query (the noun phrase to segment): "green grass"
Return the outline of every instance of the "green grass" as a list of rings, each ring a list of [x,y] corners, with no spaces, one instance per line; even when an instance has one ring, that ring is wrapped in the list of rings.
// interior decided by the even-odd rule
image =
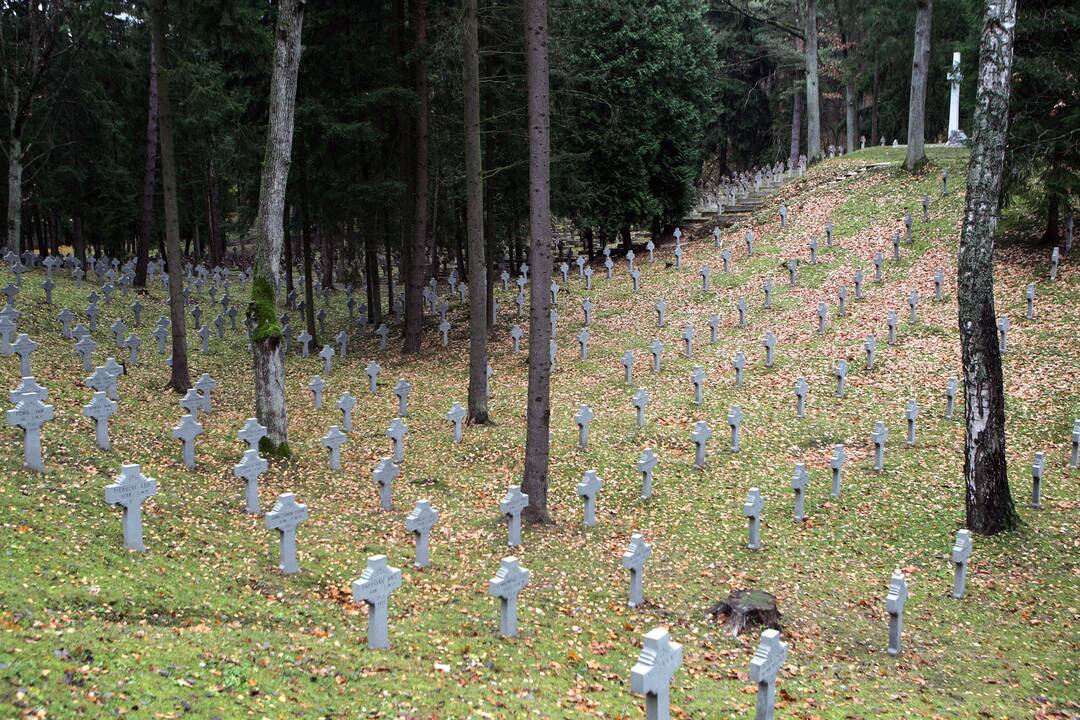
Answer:
[[[780,679],[778,717],[1022,717],[1078,713],[1076,552],[1078,476],[1066,466],[1072,419],[1080,416],[1077,386],[1080,282],[1068,258],[1055,285],[1045,281],[1047,253],[1015,244],[999,253],[997,300],[1014,322],[1005,367],[1010,478],[1024,526],[1013,534],[976,539],[966,600],[952,601],[949,547],[963,521],[962,426],[942,419],[945,379],[959,374],[954,257],[963,196],[938,194],[940,169],[948,165],[956,189],[964,178],[964,152],[931,148],[929,167],[914,179],[890,167],[862,171],[865,162],[902,162],[904,149],[876,148],[816,166],[755,215],[756,257],[746,259],[742,225],[724,233],[734,264],[726,277],[706,226],[689,229],[683,271],[663,268],[672,248],[663,246],[651,266],[641,254],[642,290],[634,296],[622,262],[610,285],[597,273],[589,361],[576,361],[582,282],[573,278],[559,299],[559,357],[553,381],[550,526],[527,529],[519,556],[533,578],[521,598],[519,639],[497,637],[497,607],[485,588],[507,551],[497,501],[519,479],[524,439],[526,357],[509,352],[514,292],[498,292],[503,311],[492,344],[494,424],[467,428],[463,444],[453,446],[446,410],[466,397],[467,323],[459,302],[451,302],[451,346],[440,348],[432,325],[418,357],[378,351],[376,338],[356,338],[328,376],[322,410],[314,410],[305,386],[322,361],[290,355],[286,366],[292,460],[274,460],[260,487],[264,511],[279,493],[292,490],[312,511],[299,533],[301,575],[285,578],[276,573],[277,540],[260,518],[243,515],[243,487],[230,471],[243,452],[234,435],[254,410],[249,357],[242,336],[231,332],[205,356],[191,342],[193,370],[220,381],[197,450],[198,472],[186,471],[169,431],[181,414],[149,332],[165,305],[160,288],[145,300],[142,362],[120,380],[121,408],[112,423],[113,452],[95,451],[79,361],[53,318],[63,305],[81,313],[86,292],[61,279],[51,308],[42,306],[41,272],[25,277],[20,328],[43,345],[31,362],[58,415],[44,430],[45,474],[22,471],[19,433],[8,427],[1,459],[0,716],[99,717],[641,717],[642,700],[629,693],[628,675],[646,631],[665,624],[686,654],[671,691],[674,708],[685,717],[749,717],[754,704],[747,673],[756,633],[733,639],[704,616],[704,610],[736,588],[760,587],[777,595],[791,652]],[[391,600],[390,650],[366,650],[366,610],[349,602],[349,584],[376,552],[404,571],[405,583]],[[146,555],[123,551],[119,511],[104,505],[103,489],[124,462],[139,462],[160,487],[145,509]],[[400,376],[413,382],[405,459],[392,513],[379,512],[371,471],[391,447],[384,434],[397,405],[389,389]],[[911,586],[901,658],[887,656],[884,596],[892,568],[905,568]],[[420,497],[429,497],[443,515],[432,535],[432,567],[416,572],[403,518]],[[333,401],[347,388],[359,399],[341,473],[330,473],[319,438],[338,418]],[[619,561],[633,531],[642,531],[655,550],[645,570],[646,607],[625,609],[628,578]],[[799,287],[788,288],[784,261],[807,257],[806,242],[832,216],[836,241],[814,268],[801,264]],[[915,215],[915,243],[873,283],[869,260],[878,248],[888,257],[906,205]],[[752,485],[766,496],[762,551],[748,552],[741,504]],[[603,478],[596,528],[584,529],[574,486],[590,467]],[[836,292],[858,266],[867,269],[866,300],[850,302],[848,318],[835,317]],[[795,461],[810,468],[806,524],[792,523],[790,479]],[[652,500],[642,503],[634,460],[647,445],[660,455]],[[1037,449],[1048,453],[1042,511],[1028,509],[1030,460]],[[690,430],[702,418],[714,428],[705,471],[694,471]],[[885,473],[873,473],[869,431],[879,418],[890,427]],[[841,498],[829,498],[829,456],[841,440],[849,452]],[[108,324],[131,315],[119,294],[100,319],[98,364],[109,354]],[[733,403],[744,409],[743,452],[731,455],[725,417]],[[914,396],[922,408],[916,447],[904,448],[903,407]],[[572,416],[583,402],[595,411],[588,450],[578,449]],[[630,398],[638,386],[652,393],[646,428],[636,429]],[[831,367],[845,357],[851,366],[846,399],[834,399]],[[803,374],[811,385],[805,420],[795,419],[793,383]],[[661,374],[652,374],[645,348],[658,333],[667,348]],[[759,340],[767,329],[778,334],[776,367],[766,370]],[[689,375],[695,364],[707,370],[705,403],[695,407]],[[693,359],[678,356],[680,329],[689,321],[698,329]],[[628,347],[638,352],[634,387],[624,386],[619,358]],[[384,367],[378,395],[368,394],[363,369],[372,357]],[[1037,320],[1023,319],[1023,289],[1029,281],[1038,286]],[[734,389],[730,359],[740,349],[748,355],[743,387]],[[871,332],[879,338],[875,369],[864,370],[862,342]],[[886,345],[885,313],[892,308],[900,318],[897,344]],[[919,324],[906,323],[908,289],[921,293]],[[709,346],[706,320],[715,311],[724,319],[716,346]],[[735,326],[735,302],[744,294],[750,306],[748,327]],[[335,331],[345,322],[344,297],[337,297],[327,325]],[[933,304],[933,273],[945,270],[945,304]],[[714,269],[712,292],[702,294],[697,269],[706,262]],[[826,335],[815,333],[818,302],[832,308]],[[774,278],[774,310],[761,309],[764,276]],[[0,362],[5,387],[16,386],[17,358]],[[655,329],[654,301],[668,300],[667,328]],[[779,232],[775,208],[783,200],[792,211],[788,228]],[[921,193],[932,194],[930,223],[921,223]]]

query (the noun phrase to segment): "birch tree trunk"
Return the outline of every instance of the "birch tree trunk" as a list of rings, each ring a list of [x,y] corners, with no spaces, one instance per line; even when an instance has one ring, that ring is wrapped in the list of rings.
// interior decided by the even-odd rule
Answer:
[[[428,143],[429,127],[427,66],[426,62],[427,18],[426,0],[416,0],[414,21],[416,36],[415,86],[418,98],[415,135],[414,196],[414,222],[407,277],[404,352],[411,353],[420,351],[423,317],[423,289],[426,263],[429,205],[429,154]],[[393,297],[389,306],[393,308]]]
[[[550,376],[549,343],[551,336],[549,321],[550,301],[549,297],[552,269],[550,201],[550,120],[547,7],[547,0],[525,0],[529,157],[529,225],[530,303],[527,424],[524,476],[520,490],[529,496],[529,505],[522,514],[529,523],[550,522],[547,506],[549,474]]]
[[[183,296],[183,275],[180,248],[176,174],[173,140],[172,112],[169,91],[164,0],[151,0],[151,13],[153,39],[152,44],[158,76],[159,129],[162,164],[162,180],[164,201],[166,256],[168,267],[172,354],[171,378],[168,387],[179,393],[185,393],[191,386],[187,358],[185,306]]]
[[[907,149],[905,167],[910,171],[920,166],[926,159],[924,146],[925,104],[930,57],[932,10],[932,0],[916,0],[917,9],[909,106]]]
[[[966,441],[965,445],[966,525],[979,534],[992,534],[1015,527],[1018,522],[1008,484],[1005,448],[1005,409],[1001,357],[998,341],[993,286],[993,249],[999,203],[1002,165],[1005,149],[1017,0],[988,0],[982,34],[971,158],[968,171],[966,202],[958,256],[958,297],[965,400]]]
[[[806,98],[807,130],[807,157],[809,163],[821,159],[820,112],[816,0],[807,0],[805,31]]]
[[[473,423],[486,423],[488,419],[488,402],[487,371],[488,359],[487,336],[487,280],[485,248],[480,113],[480,92],[477,0],[466,0],[466,24],[464,38],[464,97],[466,200],[466,229],[468,237],[468,284],[470,315],[470,359],[468,401],[469,420]]]
[[[284,389],[284,355],[281,341],[282,328],[277,311],[276,295],[280,284],[280,259],[283,241],[283,216],[293,137],[296,87],[301,53],[301,38],[305,1],[301,0],[279,0],[270,91],[268,135],[262,170],[258,210],[252,233],[254,244],[254,263],[251,301],[248,311],[252,324],[252,341],[255,379],[256,418],[267,428],[267,452],[289,456],[287,418]]]
[[[151,40],[148,99],[147,106],[147,133],[146,137],[142,203],[139,232],[137,240],[135,275],[133,282],[135,287],[145,287],[151,234],[153,230],[154,202],[156,183],[159,99],[158,94],[157,71],[154,55],[153,40]]]

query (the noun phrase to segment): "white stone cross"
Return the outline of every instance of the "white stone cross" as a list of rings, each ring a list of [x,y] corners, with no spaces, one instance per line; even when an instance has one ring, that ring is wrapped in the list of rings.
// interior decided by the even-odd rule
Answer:
[[[234,466],[233,472],[236,477],[245,481],[245,511],[249,514],[259,514],[258,479],[268,468],[268,462],[259,455],[257,447],[245,451],[242,462]]]
[[[622,556],[622,567],[630,572],[630,584],[628,606],[632,608],[638,607],[644,603],[643,584],[643,572],[645,563],[651,555],[652,549],[645,540],[643,535],[639,533],[633,533],[629,544]]]
[[[787,658],[788,645],[780,640],[779,631],[770,628],[763,631],[751,662],[749,670],[750,680],[758,684],[755,720],[773,720],[776,690],[776,681],[779,670]]]
[[[499,507],[500,513],[508,519],[508,546],[513,548],[521,545],[521,512],[529,505],[529,496],[521,491],[518,486],[511,486],[501,501]]]
[[[41,446],[41,429],[44,423],[54,418],[53,405],[44,405],[36,394],[27,393],[20,396],[15,407],[6,411],[6,418],[9,425],[20,427],[24,430],[24,465],[31,470],[40,471],[44,470]]]
[[[334,471],[340,471],[341,467],[340,458],[340,449],[347,437],[340,429],[338,425],[332,425],[327,432],[321,439],[321,445],[329,450],[329,468]]]
[[[588,470],[584,472],[582,481],[576,486],[577,493],[584,501],[584,526],[591,527],[596,524],[595,512],[596,498],[602,486],[602,481],[598,476],[596,470]]]
[[[462,441],[462,422],[466,416],[466,412],[457,401],[454,401],[450,410],[445,417],[453,424],[453,442],[459,445]]]
[[[365,373],[369,379],[369,389],[372,394],[377,393],[378,382],[378,378],[381,371],[381,367],[376,362],[372,361],[365,367]]]
[[[308,390],[312,393],[313,397],[314,408],[317,409],[321,408],[322,393],[326,385],[325,381],[320,376],[316,376],[308,383]]]
[[[48,398],[48,390],[39,384],[33,376],[22,377],[18,386],[8,394],[9,400],[13,405],[17,404],[21,396],[27,394],[31,394],[38,398],[43,404]]]
[[[138,464],[124,464],[120,474],[113,483],[105,487],[105,502],[111,505],[119,505],[123,506],[123,526],[124,546],[135,551],[145,552],[142,529],[141,509],[144,501],[157,493],[156,481],[143,475]]]
[[[579,447],[584,448],[588,448],[589,426],[594,416],[591,408],[587,405],[581,405],[578,412],[574,416],[574,420],[579,430]]]
[[[296,533],[300,524],[308,519],[309,515],[307,505],[296,503],[294,493],[284,493],[279,495],[273,508],[265,517],[266,528],[278,531],[280,538],[279,571],[283,574],[294,574],[300,571],[297,556]]]
[[[879,472],[884,469],[884,455],[885,447],[888,436],[888,431],[883,421],[877,421],[874,429],[872,433],[872,440],[875,447],[875,459],[874,470]]]
[[[395,417],[391,422],[389,427],[386,432],[386,436],[392,440],[393,463],[402,463],[404,460],[404,441],[408,431],[406,424],[402,421],[400,417]]]
[[[108,431],[108,418],[117,411],[117,403],[107,397],[106,392],[95,391],[91,402],[83,406],[83,415],[96,420],[95,433],[97,447],[103,450],[109,450],[111,446]]]
[[[743,419],[743,414],[740,406],[736,405],[730,409],[727,419],[731,433],[731,452],[740,452],[740,433],[741,423]]]
[[[393,482],[400,474],[400,467],[390,458],[383,458],[378,464],[373,472],[373,479],[378,488],[380,500],[380,509],[386,511],[392,511],[392,494]]]
[[[646,720],[670,720],[670,682],[675,673],[681,665],[683,653],[682,645],[670,641],[667,628],[654,628],[644,636],[644,646],[631,670],[631,688],[633,692],[646,695]]]
[[[439,520],[439,512],[431,506],[430,501],[426,499],[420,499],[406,518],[405,523],[406,530],[415,536],[415,557],[414,566],[419,569],[429,566],[429,541],[430,531]]]
[[[11,346],[12,351],[20,356],[20,377],[32,376],[33,373],[30,367],[30,356],[40,345],[31,339],[24,333],[18,335],[15,341]]]
[[[765,504],[758,488],[750,488],[747,498],[743,505],[743,513],[748,519],[748,532],[749,538],[747,548],[753,550],[759,550],[761,545],[760,536],[760,531],[761,515]]]
[[[908,586],[903,573],[899,569],[895,569],[891,577],[890,584],[886,599],[886,610],[890,617],[889,624],[889,636],[888,655],[897,656],[901,651],[901,643],[904,607],[909,595]]]
[[[700,470],[704,468],[707,442],[711,437],[712,433],[711,429],[705,421],[699,421],[695,423],[695,427],[691,434],[692,441],[695,445],[695,454],[694,467]]]
[[[191,414],[186,414],[182,416],[179,424],[172,429],[172,435],[173,439],[180,439],[183,443],[183,461],[186,467],[190,469],[195,468],[195,460],[194,456],[195,448],[195,438],[203,432],[203,428]]]
[[[196,420],[198,420],[198,414],[200,410],[205,410],[208,405],[206,398],[193,387],[191,386],[179,402],[179,403],[184,410]]]
[[[644,500],[651,498],[652,490],[653,473],[659,459],[651,448],[646,448],[642,453],[636,464],[637,470],[642,473],[642,488],[641,499]]]
[[[390,597],[402,584],[402,573],[400,569],[389,566],[386,556],[376,555],[368,558],[366,567],[360,578],[352,583],[352,594],[354,602],[365,602],[368,606],[368,648],[373,649],[389,648],[388,629],[388,605]]]
[[[832,478],[831,495],[834,497],[839,497],[841,493],[842,470],[846,458],[845,451],[845,447],[842,443],[834,446],[834,453],[830,463]]]
[[[952,597],[958,599],[962,599],[965,593],[966,577],[968,566],[968,561],[972,551],[972,540],[970,532],[965,529],[961,529],[957,533],[951,553],[951,560],[955,567],[954,582]]]
[[[249,418],[236,436],[239,441],[248,443],[250,449],[258,450],[261,439],[267,436],[267,428],[259,423],[256,418]]]
[[[351,432],[353,428],[352,419],[352,413],[357,401],[348,391],[345,391],[336,402],[337,409],[342,412],[343,417],[342,428],[343,432]]]
[[[703,388],[705,380],[705,372],[701,366],[695,366],[690,376],[690,379],[694,389],[694,404],[701,405],[703,401]]]
[[[502,559],[499,569],[494,577],[489,580],[489,594],[500,599],[500,634],[505,637],[513,637],[517,635],[517,613],[518,597],[520,593],[528,583],[530,572],[525,568],[521,567],[516,557],[510,556]]]
[[[412,385],[404,379],[399,379],[392,392],[398,399],[398,417],[406,417],[408,414],[408,397],[412,390]]]

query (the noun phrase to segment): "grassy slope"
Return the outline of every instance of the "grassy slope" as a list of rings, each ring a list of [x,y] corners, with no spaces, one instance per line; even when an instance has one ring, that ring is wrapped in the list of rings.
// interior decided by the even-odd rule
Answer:
[[[511,294],[499,292],[504,311],[493,344],[495,425],[467,429],[463,445],[453,446],[444,416],[452,399],[465,400],[467,323],[455,306],[451,346],[406,359],[360,339],[329,377],[323,410],[313,410],[305,385],[321,362],[289,357],[288,388],[294,462],[273,465],[260,490],[265,509],[279,492],[294,491],[313,513],[299,534],[302,575],[284,579],[275,572],[277,543],[261,519],[242,514],[242,484],[230,474],[242,451],[234,436],[253,406],[248,356],[239,333],[191,362],[220,381],[198,450],[199,472],[185,472],[169,429],[181,415],[175,398],[160,391],[166,372],[148,333],[164,302],[157,289],[145,315],[143,363],[121,380],[121,410],[112,421],[113,452],[95,451],[79,362],[52,318],[63,304],[81,311],[85,293],[62,280],[52,309],[41,305],[40,272],[25,278],[20,328],[43,344],[32,363],[59,418],[45,429],[46,474],[21,471],[19,434],[6,427],[0,488],[0,716],[46,711],[51,718],[132,713],[141,717],[355,717],[639,717],[642,699],[629,694],[628,675],[644,632],[663,623],[686,650],[671,693],[675,712],[686,717],[749,717],[755,700],[746,674],[755,638],[733,639],[702,616],[704,609],[736,587],[764,587],[778,596],[790,649],[778,701],[780,717],[1029,716],[1041,710],[1078,713],[1077,478],[1066,466],[1071,420],[1080,414],[1077,388],[1080,281],[1067,260],[1056,287],[1044,281],[1048,253],[1011,246],[998,259],[998,304],[1013,320],[1006,368],[1010,472],[1025,527],[1010,536],[976,540],[966,600],[952,601],[949,546],[963,519],[961,424],[942,420],[945,379],[958,373],[954,252],[964,197],[937,193],[941,165],[963,178],[963,154],[932,149],[932,166],[918,179],[885,170],[847,175],[868,160],[902,160],[902,150],[883,148],[826,163],[782,191],[792,211],[790,227],[781,233],[771,205],[754,218],[759,254],[746,259],[741,227],[725,234],[736,255],[731,276],[720,275],[719,253],[704,238],[688,243],[683,272],[663,268],[671,248],[643,268],[641,294],[632,297],[623,263],[610,286],[598,275],[590,360],[576,361],[582,283],[574,279],[560,298],[559,357],[553,388],[552,526],[528,531],[520,555],[533,580],[522,597],[519,639],[497,638],[497,609],[485,589],[507,548],[496,502],[518,474],[524,442],[525,356],[510,353]],[[365,610],[348,602],[348,585],[377,552],[404,569],[405,583],[391,601],[391,650],[365,649]],[[908,203],[916,217],[915,242],[843,320],[831,316],[827,335],[816,336],[816,303],[835,305],[836,289],[888,242]],[[104,505],[102,487],[132,460],[159,481],[159,495],[145,507],[146,556],[122,550],[119,512]],[[407,456],[391,513],[380,513],[370,471],[390,447],[384,434],[396,407],[388,389],[399,376],[413,381]],[[433,567],[415,572],[403,519],[418,497],[430,497],[443,516],[432,537]],[[333,400],[347,388],[360,399],[341,474],[329,473],[319,439],[336,417]],[[911,585],[902,658],[887,656],[884,594],[892,568],[904,567]],[[634,529],[644,532],[655,550],[646,570],[646,608],[624,608],[627,579],[618,559]],[[814,269],[803,265],[800,288],[788,289],[782,261],[805,250],[831,213],[837,241]],[[635,378],[653,394],[646,428],[637,431],[618,359],[627,347],[640,351]],[[741,503],[752,485],[766,496],[762,552],[746,551]],[[584,530],[574,486],[588,467],[603,477],[596,529]],[[669,324],[659,333],[669,349],[660,375],[650,373],[645,348],[654,336],[651,306],[660,295],[669,301]],[[806,526],[793,525],[789,482],[794,461],[811,469]],[[646,445],[660,454],[653,500],[643,504],[633,461]],[[705,472],[694,471],[689,432],[699,418],[715,429]],[[1042,511],[1028,510],[1030,460],[1037,449],[1048,455]],[[829,499],[828,457],[839,440],[849,447],[842,498]],[[885,473],[873,474],[869,433],[878,418],[891,428]],[[726,412],[735,403],[746,413],[741,454],[727,453]],[[589,450],[578,450],[572,416],[582,401],[596,411]],[[903,448],[903,406],[913,396],[922,406],[917,447]],[[126,300],[116,299],[105,311],[98,336],[103,361],[113,318],[131,319]],[[842,357],[852,363],[846,399],[833,398],[830,368]],[[802,374],[812,386],[805,420],[795,420],[792,384]],[[764,369],[759,339],[768,328],[779,336],[777,367]],[[689,373],[696,363],[708,372],[704,407],[693,406]],[[375,356],[384,367],[379,395],[368,395],[362,368]],[[694,359],[677,357],[681,327],[689,320],[698,332]],[[878,365],[866,373],[860,345],[868,332],[879,337]],[[750,360],[742,389],[734,388],[730,357],[741,348]],[[1023,287],[1038,282],[1037,321],[1023,320]],[[902,319],[897,346],[886,346],[884,316],[892,308]],[[761,310],[760,283],[766,273],[776,280],[775,310]],[[709,347],[705,319],[715,311],[725,319],[717,346]],[[923,297],[918,325],[905,322],[909,288]],[[744,293],[750,302],[750,326],[736,328],[734,303]],[[0,386],[15,387],[17,358],[0,363]],[[703,295],[694,267],[714,267],[714,291]],[[932,305],[933,274],[945,269],[945,304]],[[925,190],[933,196],[930,224],[920,222],[917,200]],[[343,323],[344,298],[332,310],[334,331]]]

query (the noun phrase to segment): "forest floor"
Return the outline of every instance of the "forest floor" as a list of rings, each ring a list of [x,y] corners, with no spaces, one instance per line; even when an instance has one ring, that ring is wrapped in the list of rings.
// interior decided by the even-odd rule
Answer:
[[[177,397],[162,390],[168,372],[148,333],[166,305],[159,285],[145,302],[142,361],[120,379],[120,409],[111,421],[112,452],[95,450],[81,363],[54,317],[64,305],[82,315],[86,292],[64,278],[45,307],[39,270],[24,278],[19,329],[42,344],[31,363],[57,414],[44,430],[45,474],[22,470],[20,431],[5,426],[0,461],[0,717],[399,717],[403,718],[642,717],[643,699],[629,691],[629,674],[646,632],[662,624],[685,651],[671,689],[673,717],[751,717],[756,697],[747,673],[758,632],[733,638],[704,611],[737,588],[764,588],[777,596],[790,653],[779,679],[778,718],[943,717],[1076,717],[1080,712],[1080,570],[1080,474],[1067,468],[1073,418],[1080,418],[1080,280],[1074,257],[1064,259],[1057,283],[1048,282],[1049,249],[1011,242],[996,255],[997,305],[1012,321],[1005,364],[1009,474],[1022,528],[975,542],[965,599],[951,599],[950,547],[964,517],[962,397],[953,422],[943,419],[946,380],[959,375],[954,256],[964,204],[965,151],[934,148],[924,174],[912,178],[893,167],[865,170],[867,162],[903,161],[903,148],[876,148],[816,165],[752,217],[757,252],[748,259],[740,225],[723,233],[735,261],[726,275],[705,225],[688,231],[682,270],[669,269],[672,247],[661,247],[654,265],[641,252],[642,290],[633,296],[623,261],[609,285],[599,267],[590,296],[596,307],[588,361],[577,358],[584,282],[574,277],[559,295],[558,360],[552,383],[551,525],[528,529],[516,554],[533,574],[520,600],[519,638],[498,637],[498,607],[485,589],[508,550],[498,500],[520,477],[525,429],[526,355],[511,353],[512,293],[497,291],[503,311],[492,339],[493,424],[466,428],[463,444],[454,446],[445,416],[452,400],[466,400],[468,342],[464,306],[452,302],[450,347],[441,348],[433,325],[425,331],[425,351],[411,358],[358,337],[328,377],[322,410],[314,410],[306,385],[322,361],[289,355],[286,378],[293,460],[274,462],[260,484],[263,510],[291,490],[312,514],[298,532],[300,575],[277,573],[277,535],[243,511],[243,486],[231,473],[243,452],[234,435],[254,410],[250,360],[242,334],[231,332],[201,355],[191,325],[193,378],[207,371],[219,382],[197,449],[198,471],[186,471],[170,431],[181,415]],[[351,602],[349,587],[373,554],[385,554],[405,577],[390,603],[390,650],[366,649],[366,609]],[[103,488],[131,461],[158,480],[159,493],[144,506],[146,555],[122,549],[120,511],[104,504]],[[390,389],[401,376],[413,382],[406,454],[392,512],[380,512],[371,470],[391,449],[384,433],[396,411]],[[423,496],[440,510],[429,569],[415,571],[404,517]],[[910,584],[901,657],[887,655],[886,588],[893,568],[903,568]],[[333,403],[347,389],[359,399],[339,474],[330,472],[319,438],[341,418]],[[634,530],[654,546],[645,571],[645,607],[626,608],[628,577],[619,560]],[[914,241],[874,284],[871,256],[880,249],[888,259],[906,207],[915,215]],[[766,497],[761,551],[748,551],[742,504],[751,486]],[[596,528],[585,529],[575,486],[587,468],[603,478]],[[108,327],[117,316],[131,324],[130,300],[117,295],[99,320],[97,364],[112,352]],[[793,523],[790,481],[796,461],[810,469],[805,524]],[[652,500],[642,501],[635,461],[646,446],[659,454]],[[865,297],[836,317],[836,294],[858,267],[866,271]],[[694,470],[690,430],[702,418],[713,428],[705,471]],[[842,496],[829,497],[829,458],[838,441],[848,447]],[[870,434],[877,419],[890,428],[885,472],[873,473]],[[1041,511],[1030,509],[1030,467],[1036,450],[1047,454]],[[589,448],[579,450],[573,416],[582,402],[595,410]],[[744,413],[742,452],[731,454],[725,416],[736,403]],[[904,406],[913,397],[921,408],[916,446],[904,447]],[[636,428],[630,398],[639,386],[651,393],[645,428]],[[841,358],[851,366],[846,397],[837,400],[831,370]],[[800,374],[810,383],[805,419],[796,419],[793,385]],[[666,347],[661,373],[651,373],[646,347],[659,334]],[[696,364],[707,373],[704,405],[695,406],[689,375]],[[775,367],[765,369],[760,338],[769,329],[778,336]],[[371,358],[383,367],[378,394],[368,394],[363,369]],[[634,386],[625,386],[619,359],[628,347],[637,353]],[[682,357],[679,336],[686,321],[697,329],[694,357]],[[740,349],[749,359],[742,388],[734,388],[731,358]],[[868,373],[861,346],[868,333],[878,336],[877,362]],[[17,357],[0,362],[0,386],[17,385]],[[346,316],[343,293],[335,298],[328,325],[336,335]],[[1037,284],[1036,320],[1024,320],[1024,288]],[[667,327],[657,331],[653,303],[661,296],[669,303]],[[744,294],[750,306],[748,327],[737,327],[734,303]],[[717,344],[709,346],[706,319],[715,312],[723,318]],[[788,288],[785,260],[800,257],[799,286]],[[885,344],[888,310],[900,317],[896,345]],[[920,293],[918,323],[907,322],[908,290]],[[762,309],[761,282],[774,280],[774,309]],[[817,334],[817,303],[831,307],[827,333]],[[944,270],[944,303],[933,303],[934,273]],[[949,167],[955,193],[940,196],[941,168]],[[820,238],[820,262],[808,265],[807,241]],[[697,269],[712,266],[712,291],[703,293]],[[788,227],[780,231],[776,210],[782,200],[791,211]],[[824,224],[833,218],[834,247],[824,248]],[[931,196],[929,223],[921,222],[920,197]]]

